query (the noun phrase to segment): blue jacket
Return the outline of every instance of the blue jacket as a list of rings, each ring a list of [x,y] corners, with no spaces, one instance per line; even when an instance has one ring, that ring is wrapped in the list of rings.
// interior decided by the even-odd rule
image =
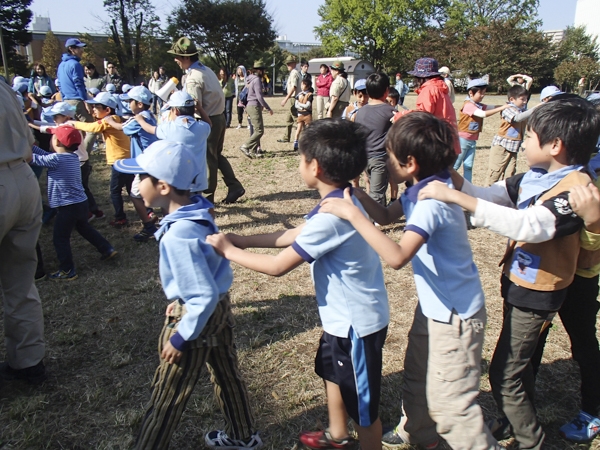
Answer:
[[[60,85],[60,89],[63,100],[80,100],[84,101],[88,98],[84,80],[85,78],[83,66],[79,63],[80,59],[73,55],[69,54],[62,54],[62,61],[57,70],[57,75]]]
[[[40,79],[40,82],[37,88],[44,86],[48,86],[51,88],[52,94],[56,94],[56,88],[54,82],[54,80],[47,75],[43,75]],[[34,94],[38,94],[35,84],[38,78],[36,74],[32,74],[29,81],[28,88],[28,92]]]
[[[219,232],[208,210],[214,206],[201,196],[190,197],[194,203],[180,208],[164,217],[155,236],[159,244],[159,272],[163,289],[168,300],[179,300],[186,305],[186,313],[178,324],[177,331],[170,339],[171,344],[180,351],[185,350],[189,342],[197,338],[201,333],[215,309],[221,296],[227,293],[233,281],[233,274],[228,260],[218,255],[212,246],[205,242],[206,236]]]

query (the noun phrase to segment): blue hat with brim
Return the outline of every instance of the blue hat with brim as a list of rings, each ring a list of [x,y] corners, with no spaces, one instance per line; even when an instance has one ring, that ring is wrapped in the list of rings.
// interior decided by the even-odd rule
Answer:
[[[58,114],[67,116],[71,118],[75,116],[76,109],[75,106],[69,104],[65,102],[58,102],[47,108],[44,108],[44,114],[49,116],[53,116]]]
[[[45,96],[52,96],[52,89],[48,86],[41,86],[39,90],[40,95]]]
[[[91,95],[96,96],[101,91],[97,88],[95,88],[91,87],[93,88],[88,88],[87,90]]]
[[[175,91],[169,98],[168,103],[170,107],[184,107],[195,106],[195,100],[191,95],[184,91]]]
[[[117,108],[117,104],[116,100],[110,93],[106,92],[101,92],[95,96],[94,99],[86,100],[86,103],[91,104],[99,104],[115,109]]]
[[[552,86],[547,86],[543,88],[540,94],[540,101],[542,101],[547,98],[550,97],[563,93],[558,87],[554,86],[550,85]]]
[[[134,100],[142,103],[146,105],[151,105],[153,96],[151,92],[147,88],[143,86],[136,86],[132,88],[125,94],[120,95],[120,100]]]
[[[366,88],[366,79],[360,79],[356,81],[354,85],[354,90],[358,90],[358,91],[367,89]]]
[[[116,86],[114,84],[110,83],[107,83],[105,87],[105,91],[108,92],[112,93],[116,92]]]
[[[132,86],[129,84],[123,84],[121,89],[123,93],[126,93],[131,90],[133,86]]]
[[[489,83],[485,80],[481,78],[477,78],[479,79],[474,79],[469,81],[468,83],[467,90],[474,88],[481,88],[488,87]]]
[[[65,46],[66,48],[73,47],[84,47],[87,45],[78,39],[74,38],[71,38],[66,40]]]

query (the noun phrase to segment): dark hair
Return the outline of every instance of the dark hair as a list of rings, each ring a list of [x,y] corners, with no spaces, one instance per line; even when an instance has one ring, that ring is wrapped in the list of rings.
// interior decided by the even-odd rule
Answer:
[[[416,111],[407,114],[399,119],[391,126],[386,138],[386,149],[394,154],[398,161],[402,164],[407,163],[409,155],[414,158],[419,167],[418,179],[423,179],[436,174],[448,168],[456,159],[454,145],[457,138],[455,128],[444,119],[440,119],[429,113]]]
[[[106,105],[98,103],[94,103],[93,106],[93,107],[97,107],[100,106],[104,109],[109,109],[111,115],[114,115],[115,113],[115,109]]]
[[[197,53],[196,54],[189,56],[191,62],[194,62],[199,61],[199,57]]]
[[[190,191],[191,190],[185,190],[177,188],[171,185],[169,185],[177,195],[181,196],[185,196],[189,195]],[[149,174],[144,174],[149,177],[154,187],[158,184],[159,181],[160,180]]]
[[[376,99],[381,99],[385,95],[386,91],[390,86],[389,77],[384,73],[379,72],[370,74],[366,82],[366,89],[369,97]]]
[[[308,61],[302,61],[300,65],[302,66],[300,67],[305,66],[309,66],[309,65]]]
[[[512,98],[516,98],[524,95],[528,95],[528,91],[523,87],[520,85],[514,85],[508,89],[507,95],[508,101]]]
[[[326,178],[334,183],[344,183],[355,178],[362,173],[367,164],[366,140],[369,132],[364,127],[349,120],[335,119],[323,119],[312,123],[301,135],[299,142],[299,151],[308,163],[316,159]]]
[[[580,164],[584,165],[588,163],[592,153],[596,151],[596,147],[600,133],[600,114],[589,101],[580,98],[571,98],[558,101],[553,101],[539,107],[532,113],[527,125],[527,130],[535,132],[538,137],[540,146],[544,146],[556,139],[560,139],[565,147],[568,164]]]
[[[40,63],[36,63],[34,66],[34,71],[38,69],[36,68],[41,68],[43,71],[43,75],[45,75],[47,76],[46,70],[44,65]]]
[[[171,109],[174,109],[181,115],[193,116],[195,112],[195,106],[186,106],[182,107],[175,107]]]
[[[111,61],[107,61],[106,63],[106,67],[108,67],[108,65],[113,65],[114,68],[116,68],[116,64]]]
[[[309,88],[313,87],[312,86],[312,82],[311,79],[308,78],[300,80],[302,84],[304,84]]]
[[[397,91],[395,87],[390,87],[388,93],[388,97],[389,97],[397,101],[399,101],[400,96],[398,91]]]
[[[487,90],[488,86],[489,85],[485,85],[483,86],[478,86],[472,87],[468,89],[468,93],[474,95],[479,92],[483,90]]]
[[[327,70],[328,73],[330,71],[329,67],[325,64],[322,64],[318,67],[320,68],[325,67]]]

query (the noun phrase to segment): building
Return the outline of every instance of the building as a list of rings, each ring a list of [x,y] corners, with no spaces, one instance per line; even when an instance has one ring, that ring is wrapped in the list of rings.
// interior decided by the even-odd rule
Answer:
[[[343,56],[345,57],[322,58],[315,58],[310,60],[308,72],[313,76],[318,76],[320,73],[319,69],[321,64],[325,64],[330,67],[335,61],[343,62],[345,70],[348,75],[348,79],[350,86],[354,86],[355,81],[361,79],[366,79],[371,74],[375,72],[375,68],[370,62],[349,56]]]
[[[316,48],[321,46],[321,42],[315,42],[311,43],[305,42],[294,42],[287,39],[287,35],[283,35],[276,38],[276,42],[282,50],[285,50],[291,53],[298,55],[301,53],[305,53],[309,52],[312,48]]]
[[[600,2],[597,0],[577,0],[575,16],[575,26],[585,26],[587,33],[598,38],[600,41]]]
[[[548,30],[543,32],[544,36],[549,38],[551,43],[556,44],[558,44],[563,40],[564,36],[565,30]]]

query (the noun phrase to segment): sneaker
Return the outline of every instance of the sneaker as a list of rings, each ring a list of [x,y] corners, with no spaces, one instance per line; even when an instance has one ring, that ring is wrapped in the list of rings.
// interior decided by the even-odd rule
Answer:
[[[110,225],[116,228],[121,228],[126,227],[128,226],[128,222],[127,219],[125,219],[115,220],[109,222]]]
[[[148,228],[144,227],[140,232],[134,235],[133,239],[137,242],[147,242],[151,239],[154,239],[154,235],[157,230],[154,226],[152,228]]]
[[[119,253],[112,247],[109,249],[101,255],[101,261],[106,261],[116,256]]]
[[[242,145],[239,149],[245,156],[251,159],[253,156],[253,155],[248,148],[244,145]]]
[[[591,415],[583,411],[580,411],[577,417],[570,422],[564,425],[560,428],[559,433],[564,439],[574,442],[583,443],[591,441],[600,434],[600,418]]]
[[[386,430],[385,429],[382,438],[382,443],[385,448],[391,449],[398,448],[407,444],[407,443],[400,435],[398,431],[398,427]],[[441,441],[437,440],[433,442],[425,445],[421,444],[420,447],[426,450],[436,450],[440,446],[440,442]]]
[[[299,148],[298,141],[294,141],[293,145],[293,149],[296,150],[300,149]]]
[[[16,380],[23,380],[35,385],[40,384],[47,379],[45,368],[43,361],[41,361],[34,366],[22,369],[14,369],[9,366],[8,362],[4,362],[0,364],[0,378],[7,381]]]
[[[240,123],[236,128],[237,130],[238,128],[238,130],[242,128],[242,126]]]
[[[102,210],[98,210],[91,212],[88,213],[88,222],[90,222],[96,219],[103,219],[106,217]]]
[[[237,200],[245,194],[245,190],[246,189],[242,188],[241,189],[234,191],[230,191],[227,195],[223,202],[227,204],[235,203]]]
[[[492,419],[487,421],[486,424],[493,436],[497,441],[500,441],[508,439],[513,435],[512,427],[507,417],[500,417],[502,418]]]
[[[150,220],[154,223],[158,222],[159,218],[158,217],[154,212],[155,211],[149,211],[147,215]]]
[[[205,435],[205,442],[208,447],[213,449],[226,450],[260,449],[263,444],[258,432],[254,433],[247,441],[233,439],[227,436],[226,432],[219,430],[213,430]]]
[[[349,450],[354,450],[358,448],[358,442],[350,436],[340,441],[333,439],[327,430],[322,430],[320,431],[304,431],[300,433],[299,439],[302,444],[306,447],[317,450],[334,450],[338,449]]]
[[[38,269],[40,270],[36,270],[36,272],[34,276],[34,281],[36,282],[45,280],[47,276],[44,270],[42,269]]]
[[[76,273],[74,268],[68,271],[64,271],[60,270],[49,275],[50,280],[58,280],[69,281],[74,280],[78,278],[78,276]]]

